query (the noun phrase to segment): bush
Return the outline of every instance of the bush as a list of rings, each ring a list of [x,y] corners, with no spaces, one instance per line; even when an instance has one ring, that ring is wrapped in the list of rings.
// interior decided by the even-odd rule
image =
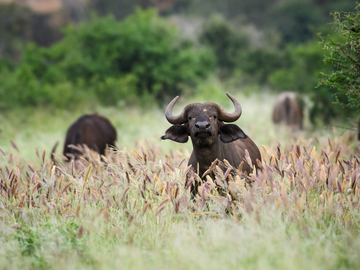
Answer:
[[[64,98],[60,91],[66,85],[65,89],[73,89],[74,93],[83,92],[90,96],[94,93],[104,104],[113,105],[121,99],[128,101],[133,100],[135,96],[153,96],[157,101],[162,102],[181,92],[183,85],[193,87],[197,84],[199,80],[208,76],[214,68],[214,58],[212,53],[205,48],[195,50],[192,42],[179,40],[179,35],[175,28],[157,16],[154,10],[138,10],[125,20],[118,23],[112,16],[103,18],[93,17],[91,22],[82,23],[79,27],[69,26],[64,31],[65,36],[63,40],[49,48],[40,48],[35,45],[30,45],[25,52],[22,63],[11,77],[9,84],[14,92],[12,103],[20,105],[34,105],[51,103],[60,106],[67,104],[54,99],[59,98]],[[0,92],[0,99],[4,100],[1,106],[6,107],[8,97],[5,95],[9,88],[1,85]],[[71,94],[67,92],[65,99],[70,98]]]
[[[269,79],[271,83],[275,88],[284,89],[291,89],[303,93],[312,92],[317,84],[317,80],[319,77],[319,72],[324,70],[324,66],[322,62],[323,55],[323,51],[320,45],[316,41],[312,41],[305,44],[299,45],[290,45],[285,48],[283,58],[285,59],[283,67],[272,73]]]
[[[216,57],[217,65],[220,69],[221,73],[221,77],[226,77],[230,76],[237,67],[240,55],[243,51],[248,49],[249,45],[249,37],[243,33],[236,31],[232,25],[227,22],[221,17],[217,16],[213,16],[209,21],[205,23],[203,27],[203,31],[200,37],[200,42],[207,45],[211,47]]]
[[[47,106],[51,105],[60,108],[70,108],[75,105],[84,100],[90,100],[91,93],[86,93],[70,82],[66,81],[60,81],[53,84],[45,83],[41,84],[27,66],[23,66],[13,73],[5,70],[0,75],[0,80],[2,84],[0,87],[0,109],[3,110],[21,106]]]
[[[263,84],[267,83],[270,75],[273,71],[282,67],[284,61],[283,56],[278,50],[268,50],[264,48],[255,48],[247,51],[243,51],[240,56],[238,60],[238,67],[243,73],[247,75],[252,83],[258,83]]]
[[[298,44],[303,43],[316,37],[316,32],[312,28],[323,24],[326,22],[326,18],[323,14],[322,10],[311,1],[296,0],[292,1],[285,1],[281,3],[276,5],[271,13],[269,20],[269,24],[273,27],[278,31],[279,31],[283,39],[283,44],[291,43]]]
[[[179,35],[175,28],[162,19],[158,18],[154,10],[138,11],[122,22],[118,22],[111,16],[103,18],[93,18],[93,22],[82,24],[79,29],[67,28],[65,41],[58,44],[60,51],[73,46],[72,55],[63,53],[63,58],[59,63],[70,81],[75,81],[82,78],[103,83],[107,77],[115,77],[131,75],[133,81],[136,81],[135,94],[141,95],[147,93],[154,95],[159,102],[180,92],[181,88],[180,84],[195,86],[198,79],[206,77],[212,71],[214,64],[212,53],[204,49],[193,50],[193,43],[179,39]]]
[[[334,104],[335,99],[331,94],[330,96],[328,87],[317,87],[318,81],[321,76],[320,72],[330,71],[330,68],[324,66],[322,60],[324,56],[324,52],[318,42],[312,41],[298,46],[290,45],[286,47],[284,59],[288,59],[284,67],[273,72],[270,76],[269,80],[273,88],[280,90],[292,90],[310,96],[312,103],[310,110],[310,121],[315,122],[317,118],[320,119],[326,123],[329,123],[332,118],[340,117],[344,118],[350,115],[351,111],[342,109],[339,105]]]
[[[192,96],[193,100],[199,103],[212,102],[214,102],[220,105],[228,104],[226,103],[230,100],[229,99],[226,95],[224,90],[224,86],[219,80],[214,77],[203,82],[198,85],[196,93]]]
[[[336,89],[336,91],[332,91],[338,103],[342,105],[359,109],[360,107],[360,53],[360,4],[357,5],[354,12],[337,12],[333,13],[334,19],[334,25],[339,33],[344,37],[341,41],[337,41],[329,35],[326,40],[322,38],[322,46],[330,53],[326,55],[324,61],[327,65],[335,67],[335,71],[331,73],[322,73],[323,77],[319,80],[319,85],[328,86]],[[342,98],[344,96],[347,98]]]
[[[20,51],[23,47],[24,41],[31,39],[31,13],[29,9],[25,8],[13,3],[9,4],[0,3],[0,46],[0,69],[4,64],[9,65],[19,60],[20,56]]]
[[[119,101],[123,101],[127,103],[135,102],[137,95],[136,86],[138,82],[137,78],[132,74],[128,74],[124,76],[114,77],[106,77],[104,80],[98,81],[95,80],[92,87],[93,91],[102,103],[110,105],[116,105]]]

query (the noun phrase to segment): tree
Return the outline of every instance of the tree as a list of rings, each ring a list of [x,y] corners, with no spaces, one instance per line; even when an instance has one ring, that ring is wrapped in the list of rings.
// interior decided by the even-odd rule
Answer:
[[[269,77],[269,81],[274,89],[295,91],[308,96],[311,101],[309,116],[312,123],[319,123],[319,121],[329,124],[333,118],[345,118],[350,116],[351,112],[348,108],[343,108],[339,105],[333,103],[336,101],[333,95],[335,93],[334,89],[329,89],[329,87],[323,86],[316,87],[321,76],[320,72],[331,72],[331,66],[324,66],[322,61],[324,57],[324,51],[318,41],[311,41],[300,45],[288,45],[284,50],[283,62],[284,66],[281,68],[273,72]],[[345,95],[339,95],[339,99],[343,100]]]
[[[329,51],[329,55],[325,56],[324,60],[325,64],[333,66],[336,69],[330,74],[321,73],[323,77],[319,80],[319,85],[328,86],[338,89],[334,94],[337,100],[337,103],[353,108],[357,108],[359,111],[360,105],[360,33],[360,4],[357,4],[353,12],[336,12],[332,13],[334,19],[333,23],[337,31],[343,36],[343,40],[336,40],[330,36],[325,39],[321,37],[323,48]],[[339,99],[340,95],[345,95],[348,99]]]
[[[68,107],[69,103],[75,104],[86,97],[96,96],[105,105],[116,105],[119,101],[126,102],[146,100],[148,105],[150,99],[162,103],[179,94],[185,89],[193,88],[213,71],[215,63],[215,58],[210,49],[197,47],[190,41],[181,39],[176,27],[159,17],[154,9],[144,10],[139,10],[122,21],[118,21],[112,16],[101,18],[94,15],[91,21],[85,21],[78,25],[70,25],[63,30],[64,38],[59,42],[47,48],[40,47],[34,44],[29,44],[23,54],[22,60],[13,72],[0,70],[0,109],[6,109],[16,106],[36,106],[50,104],[59,107]]]
[[[320,25],[322,25],[326,22],[326,18],[324,17],[320,8],[310,1],[292,0],[294,1],[285,1],[276,5],[271,12],[269,18],[269,25],[273,26],[281,35],[283,39],[283,43],[286,44],[288,43],[299,44],[303,43],[316,37],[316,33],[313,29]]]
[[[217,65],[220,69],[220,77],[226,77],[230,76],[238,64],[239,59],[239,54],[243,51],[248,50],[249,44],[249,38],[246,34],[239,31],[229,23],[221,16],[213,16],[203,25],[203,31],[200,37],[200,42],[207,45],[211,47],[216,57]]]
[[[5,61],[19,61],[21,57],[21,50],[25,41],[30,40],[32,35],[31,30],[31,13],[29,9],[20,6],[13,3],[7,4],[0,3],[0,62]]]

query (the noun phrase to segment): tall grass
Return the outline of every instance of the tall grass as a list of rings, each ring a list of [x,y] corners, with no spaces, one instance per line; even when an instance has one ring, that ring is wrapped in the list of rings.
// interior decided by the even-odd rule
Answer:
[[[86,151],[87,160],[81,160],[71,163],[51,164],[48,153],[44,155],[33,133],[36,129],[29,131],[29,142],[22,147],[15,137],[16,145],[1,146],[5,153],[0,153],[0,259],[2,269],[104,269],[123,268],[146,269],[217,269],[222,268],[239,269],[360,269],[359,206],[359,182],[360,175],[357,144],[350,144],[348,136],[319,136],[317,140],[308,137],[307,133],[287,135],[290,131],[274,128],[265,117],[267,110],[271,111],[270,101],[273,97],[238,97],[245,111],[238,123],[259,146],[263,159],[262,163],[263,171],[247,176],[224,164],[213,168],[214,176],[199,188],[199,194],[193,201],[184,186],[187,169],[188,146],[179,149],[173,141],[166,145],[155,138],[162,135],[168,125],[162,118],[162,112],[156,109],[146,114],[133,110],[117,114],[117,109],[99,109],[100,113],[108,116],[119,130],[119,149],[107,153],[104,164],[94,152]],[[57,127],[67,126],[66,112],[59,112],[56,118],[60,120],[52,125],[48,115],[40,123],[50,124],[40,129],[49,130],[42,138],[51,145],[55,138],[51,135]],[[27,159],[22,156],[35,147],[39,147],[39,154]],[[273,132],[281,144],[271,137]],[[14,148],[19,148],[19,154]]]

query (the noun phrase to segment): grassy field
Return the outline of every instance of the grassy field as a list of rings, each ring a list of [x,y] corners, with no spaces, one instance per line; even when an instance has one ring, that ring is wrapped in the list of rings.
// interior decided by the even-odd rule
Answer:
[[[92,104],[75,108],[70,111],[45,108],[27,108],[0,114],[0,147],[7,152],[13,152],[12,141],[18,146],[19,151],[18,155],[28,161],[36,160],[36,147],[40,153],[45,150],[48,157],[52,148],[56,141],[60,142],[57,152],[62,152],[63,143],[67,129],[75,120],[83,114],[96,112],[109,118],[118,131],[118,146],[121,150],[125,147],[128,149],[137,148],[139,143],[147,140],[152,144],[156,144],[166,152],[171,149],[180,150],[191,150],[191,143],[179,144],[167,141],[159,141],[161,137],[170,125],[164,117],[165,108],[150,106],[143,108],[116,107],[106,108]],[[274,126],[271,121],[272,108],[275,100],[275,95],[265,92],[260,94],[246,95],[239,93],[235,93],[235,97],[242,103],[243,113],[241,117],[236,123],[255,141],[258,146],[277,144],[276,140],[286,145],[290,145],[299,140],[313,138],[310,143],[314,142],[315,138],[342,135],[343,129],[334,134],[332,128],[323,127],[315,130],[306,119],[305,124],[305,131],[292,132],[281,126]],[[174,109],[175,114],[180,112],[185,105],[191,102],[205,102],[210,101],[219,103],[229,111],[233,110],[232,104],[223,91],[215,91],[217,95],[204,95],[195,97],[190,100],[180,98]],[[351,135],[348,130],[345,135]]]
[[[54,166],[50,163],[49,152],[56,140],[63,141],[68,126],[84,112],[95,112],[81,107],[71,112],[42,109],[13,112],[1,116],[0,146],[4,153],[0,153],[0,269],[220,269],[360,269],[359,202],[359,148],[352,133],[326,129],[312,130],[309,123],[305,122],[305,131],[296,132],[271,124],[271,111],[275,96],[266,93],[248,96],[234,93],[243,107],[243,116],[236,122],[259,146],[263,159],[263,171],[245,178],[239,173],[226,182],[226,172],[214,166],[215,177],[203,185],[197,198],[193,202],[184,188],[187,159],[192,145],[158,140],[169,126],[164,117],[163,110],[158,108],[134,109],[105,108],[97,107],[96,111],[110,119],[118,130],[118,151],[107,154],[107,164],[101,163],[98,156],[88,152],[89,160]],[[232,111],[230,101],[222,99],[220,104]],[[189,100],[182,100],[175,108],[176,114]],[[218,185],[226,190],[225,196],[219,196]],[[11,145],[10,140],[17,144],[18,151]]]

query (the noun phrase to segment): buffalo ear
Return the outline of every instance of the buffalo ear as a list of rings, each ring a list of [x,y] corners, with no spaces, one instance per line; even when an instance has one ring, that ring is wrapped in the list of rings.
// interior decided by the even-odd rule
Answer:
[[[180,143],[184,143],[188,141],[188,130],[185,126],[181,125],[173,125],[166,131],[164,136],[161,137],[162,140],[169,139]]]
[[[220,140],[225,143],[227,143],[240,139],[244,139],[248,137],[237,125],[231,124],[225,124],[220,127],[220,132],[219,130],[220,136]]]

